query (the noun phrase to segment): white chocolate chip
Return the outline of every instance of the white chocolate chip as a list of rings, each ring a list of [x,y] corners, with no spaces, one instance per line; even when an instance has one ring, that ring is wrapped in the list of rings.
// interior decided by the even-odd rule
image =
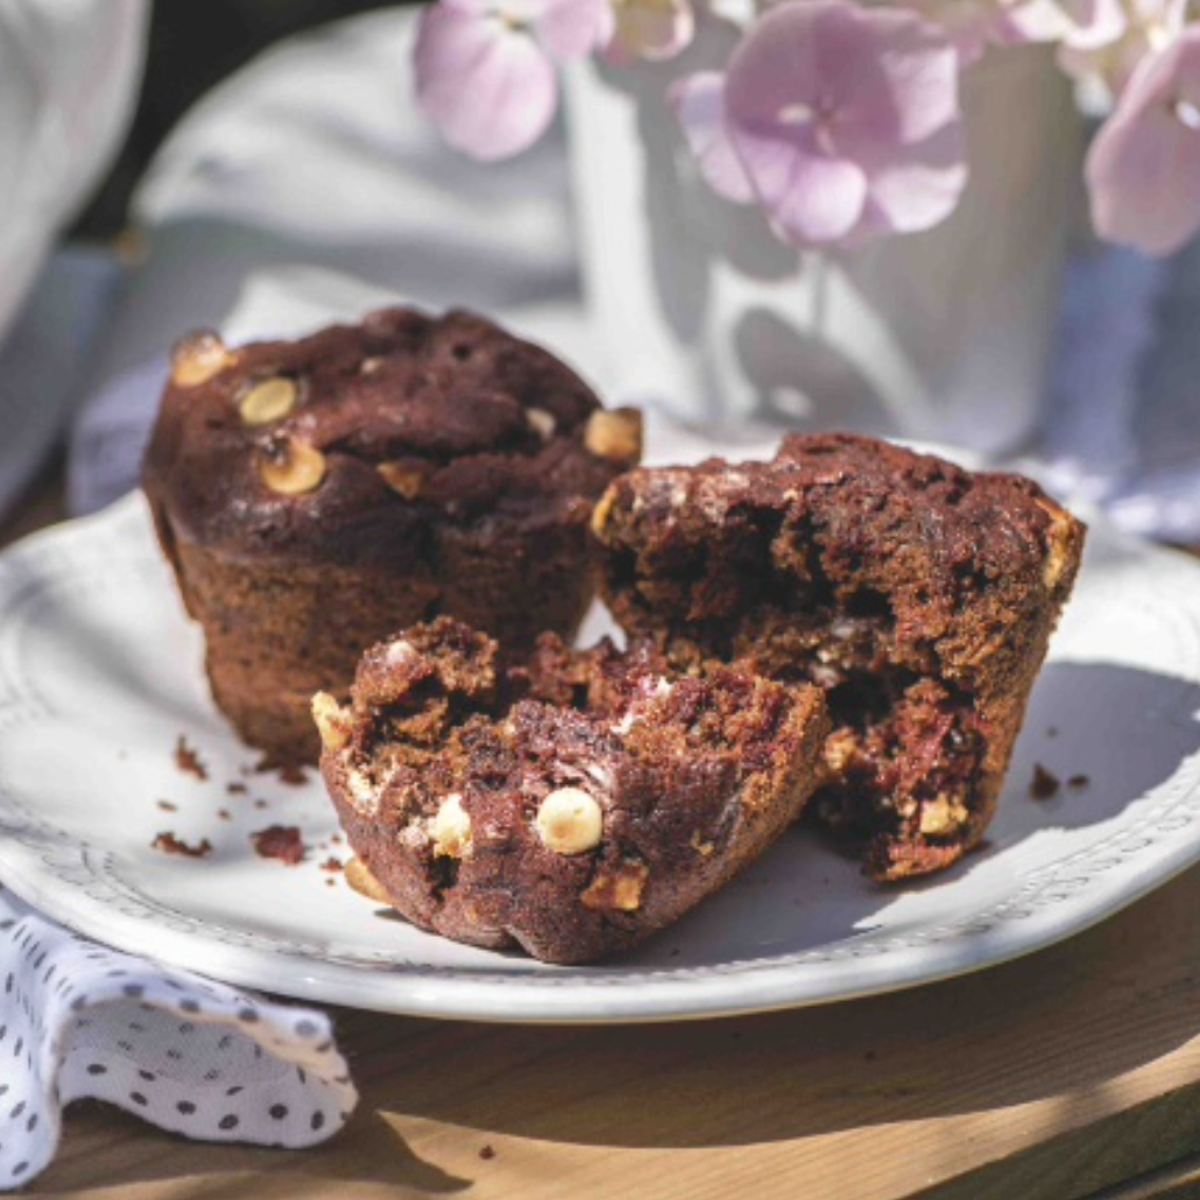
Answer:
[[[527,409],[525,414],[528,425],[542,440],[547,441],[552,437],[556,429],[556,422],[554,416],[549,412],[540,408],[532,407]]]
[[[262,380],[247,391],[239,403],[239,411],[243,421],[248,425],[255,426],[268,424],[286,417],[295,408],[298,397],[298,388],[294,380],[280,376]]]
[[[920,814],[920,832],[927,836],[941,836],[952,832],[960,828],[967,822],[969,815],[964,805],[958,800],[952,800],[944,794],[939,794],[934,800],[923,805]]]
[[[368,867],[360,859],[356,857],[349,860],[344,866],[344,876],[349,887],[364,897],[381,904],[391,906],[390,898]]]
[[[235,359],[218,334],[209,330],[202,330],[187,335],[179,340],[171,350],[171,379],[177,385],[183,387],[193,387],[205,382],[233,363]]]
[[[443,801],[430,823],[430,835],[435,856],[462,858],[469,852],[472,833],[470,817],[462,807],[461,794],[451,793]]]
[[[597,410],[590,415],[584,431],[584,444],[591,453],[608,460],[632,466],[641,460],[643,440],[643,423],[641,411],[633,408],[621,408],[614,410]]]
[[[649,877],[649,868],[642,862],[626,860],[615,868],[606,868],[597,873],[587,889],[581,894],[580,899],[584,906],[597,911],[616,911],[633,912],[640,908],[645,887]]]
[[[351,731],[348,717],[334,697],[326,692],[320,691],[313,696],[311,704],[312,715],[320,733],[322,743],[326,750],[335,753],[343,749],[349,742]]]
[[[347,784],[355,807],[361,812],[371,815],[377,811],[379,804],[379,797],[375,787],[368,776],[358,768],[350,770],[347,774]]]
[[[608,519],[616,506],[618,497],[615,487],[610,485],[603,494],[593,510],[591,525],[593,533],[602,541]]]
[[[1043,582],[1047,590],[1054,590],[1073,559],[1071,552],[1072,538],[1071,534],[1072,520],[1064,510],[1050,502],[1039,499],[1037,503],[1050,518],[1051,523],[1047,535],[1047,553],[1043,565]]]
[[[564,787],[551,792],[541,802],[535,822],[538,835],[549,850],[564,855],[580,854],[595,848],[601,840],[603,825],[603,812],[598,802],[587,792],[575,787]]]
[[[402,638],[393,641],[388,645],[385,655],[386,663],[390,666],[398,666],[412,659],[417,653],[412,644]]]
[[[277,493],[288,495],[299,495],[315,490],[324,479],[327,469],[325,457],[321,451],[295,438],[289,438],[273,443],[260,459],[258,466],[260,476],[268,488]]]
[[[377,465],[376,470],[388,488],[406,500],[416,499],[423,489],[425,476],[422,472],[397,462],[382,462]]]

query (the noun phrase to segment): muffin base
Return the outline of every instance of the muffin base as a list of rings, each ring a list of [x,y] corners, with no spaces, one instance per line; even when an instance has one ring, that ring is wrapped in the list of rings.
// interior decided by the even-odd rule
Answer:
[[[243,741],[262,751],[272,766],[314,765],[321,751],[310,713],[312,695],[321,689],[345,697],[363,649],[400,629],[447,612],[502,638],[515,656],[527,653],[543,629],[572,639],[594,595],[594,581],[586,565],[586,531],[581,525],[552,524],[509,531],[495,525],[486,530],[446,529],[424,562],[413,566],[387,562],[352,565],[271,562],[237,557],[175,537],[165,513],[154,512],[162,548],[173,565],[187,613],[204,627],[206,643],[205,665],[215,701]]]

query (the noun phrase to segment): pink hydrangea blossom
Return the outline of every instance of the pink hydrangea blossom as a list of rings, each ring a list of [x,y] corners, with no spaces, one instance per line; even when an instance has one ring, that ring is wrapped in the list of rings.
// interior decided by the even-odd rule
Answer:
[[[1200,26],[1188,28],[1165,52],[1143,61],[1122,96],[1117,111],[1097,135],[1089,154],[1086,170],[1094,225],[1102,238],[1136,247],[1149,254],[1168,254],[1178,249],[1200,230]]]
[[[862,8],[845,0],[794,0],[766,12],[734,51],[725,77],[712,73],[685,78],[670,95],[704,176],[717,191],[735,201],[755,200],[763,207],[777,235],[794,245],[856,244],[884,234],[922,230],[942,221],[954,208],[967,178],[958,95],[958,57],[943,32],[909,11]]]
[[[1106,111],[1113,106],[1145,58],[1165,50],[1182,32],[1185,24],[1187,0],[1123,0],[1124,27],[1116,39],[1082,43],[1078,40],[1064,43],[1059,50],[1059,62],[1064,71],[1084,85],[1083,96],[1084,106],[1093,111]]]
[[[1126,27],[1126,16],[1121,0],[906,0],[912,8],[943,27],[958,49],[964,65],[970,65],[981,57],[988,45],[1009,46],[1032,42],[1058,42],[1082,51],[1088,51],[1111,44],[1121,37]]]
[[[449,144],[479,160],[491,161],[511,156],[527,148],[542,135],[555,114],[558,98],[557,64],[583,57],[612,40],[614,12],[608,0],[441,0],[422,12],[415,50],[416,89],[419,102]]]

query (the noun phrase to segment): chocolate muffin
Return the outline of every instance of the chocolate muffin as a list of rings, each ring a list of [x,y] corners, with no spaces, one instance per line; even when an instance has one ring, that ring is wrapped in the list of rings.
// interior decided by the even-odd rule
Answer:
[[[865,870],[878,880],[896,880],[944,869],[980,841],[994,811],[1035,678],[1079,567],[1085,528],[1028,479],[1006,474],[972,474],[947,462],[871,439],[838,434],[787,437],[773,462],[732,465],[715,459],[693,468],[633,471],[614,482],[597,508],[593,524],[602,548],[602,589],[619,623],[634,637],[656,637],[674,661],[737,660],[773,679],[811,681],[825,689],[833,726],[825,754],[830,777],[809,808],[825,825],[848,834],[863,854]]]
[[[375,898],[384,898],[412,923],[458,941],[492,949],[519,946],[542,961],[581,964],[623,950],[672,922],[763,852],[798,815],[817,781],[827,724],[822,692],[814,687],[777,684],[738,668],[698,662],[681,674],[648,642],[621,654],[608,641],[590,651],[569,651],[553,635],[544,638],[530,664],[503,670],[495,641],[449,618],[412,628],[367,652],[359,666],[349,708],[319,694],[313,708],[325,744],[321,769],[360,865],[348,876]]]
[[[613,477],[640,457],[640,420],[632,410],[606,412],[583,381],[549,354],[476,316],[456,311],[438,319],[408,308],[373,312],[358,326],[336,326],[297,341],[256,343],[233,351],[210,333],[181,341],[145,460],[143,480],[161,545],[176,572],[187,610],[205,628],[208,673],[216,701],[243,738],[281,765],[316,761],[319,749],[308,707],[318,688],[345,693],[362,650],[396,628],[449,612],[499,636],[515,654],[528,649],[542,630],[573,634],[595,590],[587,559],[588,523],[594,500]]]

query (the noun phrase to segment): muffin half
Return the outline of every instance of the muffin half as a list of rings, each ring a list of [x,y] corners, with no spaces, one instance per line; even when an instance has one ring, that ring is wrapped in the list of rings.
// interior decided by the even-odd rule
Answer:
[[[538,959],[559,963],[588,962],[628,948],[674,921],[760,855],[798,816],[818,780],[827,720],[819,688],[774,683],[735,666],[697,664],[679,673],[648,643],[621,654],[608,642],[590,651],[569,651],[554,637],[544,639],[530,664],[517,670],[501,670],[495,641],[447,618],[407,630],[370,650],[361,661],[348,708],[321,694],[313,704],[325,745],[321,767],[350,844],[368,871],[349,874],[419,927],[462,942],[493,948],[519,946]]]
[[[810,807],[821,821],[849,835],[860,846],[867,872],[882,881],[920,875],[947,867],[980,841],[990,821],[1049,637],[1076,580],[1085,528],[1031,481],[1014,475],[970,473],[944,461],[861,436],[790,436],[770,463],[731,464],[715,459],[692,468],[634,470],[616,481],[596,509],[595,528],[603,553],[602,589],[618,621],[632,636],[657,638],[674,660],[735,659],[773,679],[811,681],[825,689],[834,727],[825,749],[829,779]]]

